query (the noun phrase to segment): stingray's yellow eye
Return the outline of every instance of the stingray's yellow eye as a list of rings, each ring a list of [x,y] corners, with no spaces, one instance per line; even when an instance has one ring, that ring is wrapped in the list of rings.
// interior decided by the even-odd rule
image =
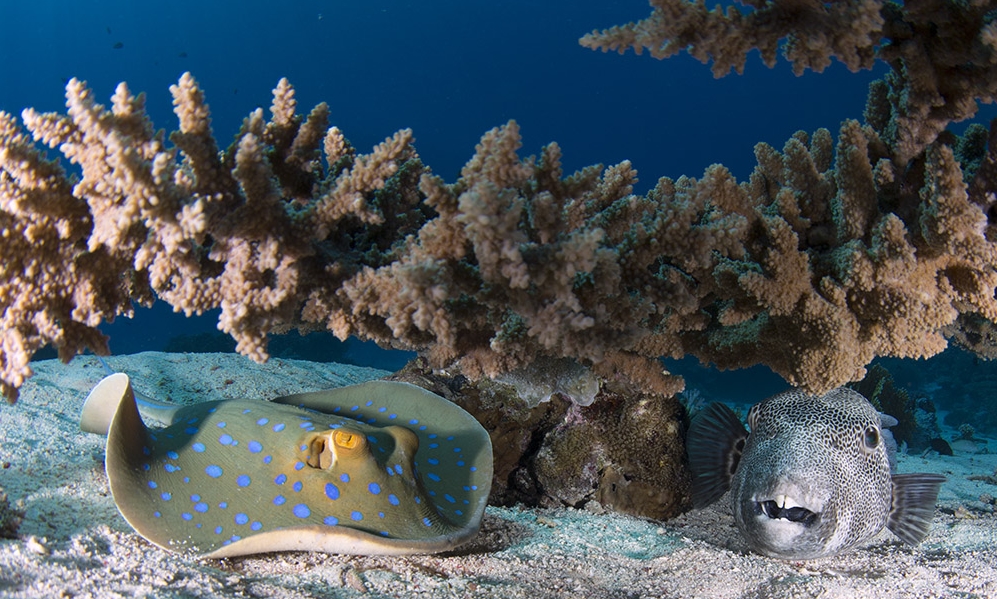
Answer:
[[[362,438],[360,435],[348,431],[338,430],[334,432],[333,440],[337,447],[345,449],[354,449],[361,444]]]

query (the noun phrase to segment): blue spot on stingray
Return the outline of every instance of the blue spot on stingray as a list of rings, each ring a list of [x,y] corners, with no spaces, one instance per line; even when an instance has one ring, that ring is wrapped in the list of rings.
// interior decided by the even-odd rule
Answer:
[[[287,478],[288,477],[284,474],[280,474],[274,479],[274,483],[278,485],[282,485],[286,482]]]
[[[156,510],[153,514],[155,518],[159,518],[162,516],[161,512],[157,511]]]
[[[454,448],[453,452],[455,453],[459,453],[463,450],[461,448],[457,447],[458,448]]]
[[[340,476],[340,480],[345,483],[348,483],[350,480],[348,473],[342,473]]]
[[[167,492],[163,492],[160,497],[165,501],[170,501],[172,497],[171,493]]]
[[[389,466],[387,468],[386,466],[386,471],[389,476],[394,476],[395,474],[394,470]]]
[[[401,465],[400,464],[396,464],[394,468],[396,472],[396,473],[401,474],[403,473],[403,469]]]
[[[418,430],[423,431],[425,431],[428,427],[425,425],[421,425]]]
[[[461,510],[455,510],[454,512],[456,516],[461,516],[463,515],[463,511]]]
[[[367,425],[368,424],[373,424],[377,422],[377,419],[375,418],[370,418],[366,420]]]
[[[293,511],[294,515],[299,518],[306,518],[310,516],[311,512],[307,505],[303,504],[299,504],[293,507]]]
[[[247,414],[251,412],[251,409],[247,409],[249,408],[243,410],[242,414]]]
[[[363,515],[361,512],[357,511],[353,511],[351,514],[351,519],[358,522],[363,520]]]
[[[206,449],[205,444],[198,442],[191,444],[191,449],[195,452],[200,453],[204,452]]]
[[[260,419],[256,421],[256,425],[263,426],[269,423],[269,419],[267,418],[260,418]]]
[[[223,527],[221,526],[217,526],[214,531],[216,535],[217,534],[221,534],[223,530]]]
[[[201,499],[199,495],[195,494],[190,496],[190,500],[193,502],[197,502]]]
[[[151,481],[151,479],[148,483],[149,488],[154,489],[156,489],[158,485],[155,481]]]
[[[206,503],[202,502],[198,502],[194,507],[194,510],[200,513],[205,513],[207,512],[209,507]]]
[[[184,433],[188,435],[193,435],[197,433],[199,429],[196,427],[192,426],[184,429]]]
[[[411,425],[415,425],[419,423],[418,419],[413,419],[409,421],[410,426]]]
[[[367,437],[368,442],[374,444],[376,444],[378,441],[376,437],[369,435]]]
[[[255,531],[259,531],[262,527],[262,523],[258,521],[254,521],[250,526],[251,530]]]
[[[303,444],[299,446],[299,450],[302,451],[303,451],[307,450],[308,446],[305,444]]]
[[[441,480],[440,476],[434,473],[429,473],[425,476],[431,480],[435,482],[440,482]]]
[[[382,519],[385,518],[385,514],[382,510],[382,512],[378,512],[378,517]]]
[[[380,531],[379,533],[381,536],[388,537],[390,536],[388,532],[386,531]]]
[[[375,482],[371,482],[368,486],[368,488],[369,492],[375,495],[376,495],[380,494],[381,490],[380,486]]]
[[[392,413],[387,417],[392,420],[397,418],[398,417],[397,414]]]
[[[299,461],[295,463],[294,468],[297,472],[303,469],[305,465],[303,462]]]
[[[439,444],[437,443],[431,443],[429,446],[430,449],[435,449],[439,447]]]
[[[151,468],[149,464],[148,463],[144,463],[143,465],[142,463],[142,469],[147,472],[150,471]]]
[[[327,483],[325,486],[325,493],[329,499],[334,500],[338,499],[340,496],[340,492],[338,488],[332,483]]]
[[[294,483],[292,488],[295,492],[299,492],[302,490],[303,486],[301,481],[298,481]]]
[[[394,506],[399,506],[400,502],[396,495],[392,494],[388,494],[388,500],[390,504]]]
[[[182,512],[180,517],[184,520],[188,521],[192,520],[193,516],[191,513],[187,512]]]
[[[432,465],[439,465],[439,460],[435,458],[430,458],[426,460],[428,461],[427,462]]]
[[[228,506],[227,502],[220,502],[218,506],[221,509],[226,509]]]
[[[463,467],[465,464],[466,463],[462,460],[458,460],[455,464],[459,467]]]
[[[421,498],[417,496],[416,495],[413,499],[416,504],[421,504]]]
[[[264,464],[270,464],[272,460],[272,455],[266,455],[263,460]]]
[[[224,428],[228,425],[227,424],[225,421],[222,421],[217,423],[217,427],[220,428]]]
[[[194,418],[190,418],[186,423],[187,424],[196,424],[199,420],[199,418],[195,417]]]
[[[148,456],[151,455],[151,450],[147,447],[143,446],[143,448],[142,450],[144,455]]]
[[[280,432],[284,430],[285,428],[285,424],[283,423],[278,423],[271,428],[275,432]]]
[[[379,414],[380,413],[386,412],[387,408],[385,407],[380,407],[378,410]]]
[[[310,422],[306,421],[299,424],[299,428],[306,429],[315,426]]]
[[[472,472],[476,472],[477,471],[477,467],[476,466],[472,466],[468,469]]]
[[[247,446],[249,451],[253,453],[260,453],[262,450],[262,446],[259,442],[254,440],[249,442]]]
[[[190,478],[185,476],[183,479],[183,481],[185,484],[190,482]]]
[[[213,464],[206,466],[205,471],[207,475],[213,478],[218,478],[222,476],[223,472],[222,468],[220,466]]]
[[[169,473],[172,473],[181,469],[173,464],[167,463],[165,464],[164,465],[164,470]]]
[[[158,439],[157,435],[153,434],[154,433],[149,433],[149,438],[154,441],[157,441]]]
[[[216,412],[217,408],[218,407],[212,407],[212,408],[208,410],[208,412],[209,414],[214,413]]]
[[[359,405],[355,405],[349,410],[354,412],[359,410]]]
[[[373,405],[373,401],[371,400],[370,400],[365,403],[366,408],[367,407],[369,407]]]
[[[250,477],[244,474],[237,477],[236,482],[239,487],[246,487],[250,485],[251,481]]]
[[[244,525],[248,523],[249,519],[247,515],[243,513],[237,513],[234,518],[235,523],[238,525]]]
[[[338,518],[337,518],[333,516],[326,516],[323,521],[326,525],[331,526],[335,526],[339,524]]]
[[[278,506],[282,505],[286,502],[286,498],[282,495],[277,495],[274,499],[273,501],[274,505]]]
[[[218,440],[220,444],[225,445],[233,445],[233,439],[230,435],[226,434],[222,434]]]
[[[456,502],[455,498],[448,494],[444,494],[444,499],[450,503],[456,503]]]
[[[432,522],[429,517],[424,517],[422,521],[425,526],[430,527],[432,526]]]
[[[445,439],[448,441],[452,441],[456,438],[453,436],[449,436]]]
[[[179,458],[179,456],[177,452],[172,450],[167,452],[167,457],[170,459],[175,460]]]
[[[434,433],[427,435],[427,438],[432,439],[438,438],[437,437],[438,435]]]

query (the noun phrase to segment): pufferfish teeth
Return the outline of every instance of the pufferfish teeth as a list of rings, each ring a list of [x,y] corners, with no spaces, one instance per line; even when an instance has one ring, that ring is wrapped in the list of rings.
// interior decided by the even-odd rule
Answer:
[[[796,502],[793,498],[786,495],[780,495],[775,496],[773,500],[778,506],[781,509],[788,509],[796,507],[803,507]]]

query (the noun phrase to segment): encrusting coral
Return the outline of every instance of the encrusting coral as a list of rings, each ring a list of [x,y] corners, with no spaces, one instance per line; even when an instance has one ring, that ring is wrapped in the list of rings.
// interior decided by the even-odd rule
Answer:
[[[992,135],[986,150],[942,131],[948,122],[972,115],[978,102],[995,100],[997,40],[988,2],[754,2],[751,15],[706,13],[701,4],[656,0],[649,26],[664,27],[650,46],[637,25],[586,38],[584,44],[608,48],[662,46],[662,56],[684,47],[724,72],[756,46],[770,63],[781,39],[796,68],[823,68],[833,56],[858,69],[882,58],[894,69],[885,82],[872,86],[865,124],[846,120],[835,139],[828,130],[794,134],[781,150],[759,143],[754,173],[740,183],[720,164],[709,167],[701,178],[660,179],[646,196],[632,194],[637,174],[628,161],[606,168],[595,166],[564,176],[557,144],[548,145],[535,157],[519,158],[519,129],[514,121],[486,133],[456,182],[447,184],[419,161],[409,130],[400,131],[367,154],[359,154],[329,122],[324,103],[301,117],[288,82],[277,84],[269,122],[259,109],[246,118],[235,142],[224,152],[216,146],[203,93],[188,73],[171,89],[180,126],[166,141],[145,116],[142,99],[120,84],[107,111],[79,80],[67,84],[67,115],[23,111],[22,121],[0,112],[0,304],[3,308],[0,388],[11,401],[30,370],[28,359],[43,344],[55,345],[65,360],[85,348],[106,354],[106,341],[96,326],[158,297],[189,315],[221,307],[220,328],[235,337],[240,352],[263,361],[268,333],[317,328],[419,351],[437,368],[456,363],[470,377],[507,373],[542,358],[572,358],[606,379],[640,381],[649,391],[668,396],[681,389],[681,381],[662,372],[658,357],[692,355],[726,369],[764,363],[795,385],[817,393],[861,377],[873,356],[929,357],[947,346],[944,334],[962,316],[997,321],[994,212],[997,153]],[[59,151],[82,172],[71,176],[36,148],[37,140]],[[953,149],[978,147],[971,171]]]

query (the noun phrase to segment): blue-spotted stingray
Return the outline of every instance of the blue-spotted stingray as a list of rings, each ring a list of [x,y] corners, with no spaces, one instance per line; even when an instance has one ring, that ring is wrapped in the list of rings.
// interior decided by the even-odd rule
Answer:
[[[91,392],[81,413],[82,430],[107,435],[105,465],[114,502],[128,523],[144,538],[165,549],[191,556],[218,558],[266,552],[301,550],[343,554],[392,555],[446,551],[466,542],[477,533],[489,493],[492,476],[492,449],[488,434],[473,417],[454,404],[430,392],[408,383],[377,381],[325,391],[291,395],[272,400],[223,400],[180,406],[136,398],[127,375],[120,373],[106,377]]]

